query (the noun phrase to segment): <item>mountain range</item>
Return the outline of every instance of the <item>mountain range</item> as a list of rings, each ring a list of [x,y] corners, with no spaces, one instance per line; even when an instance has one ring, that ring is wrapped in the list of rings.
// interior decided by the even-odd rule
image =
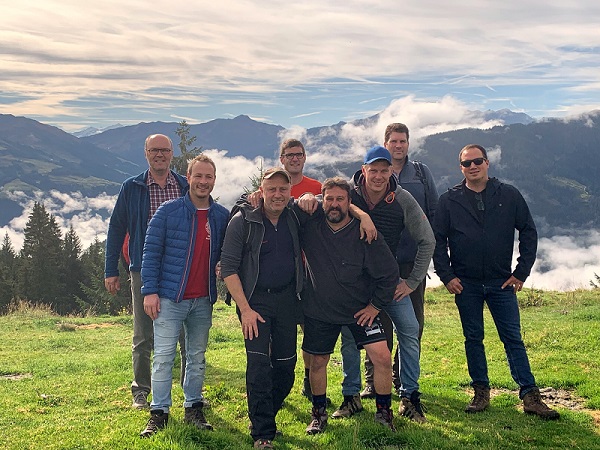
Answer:
[[[502,111],[473,112],[486,120],[501,120],[506,124],[488,129],[469,128],[430,135],[420,141],[417,149],[411,144],[411,157],[422,160],[431,168],[440,192],[462,179],[458,165],[458,150],[468,143],[479,143],[490,151],[490,174],[515,185],[525,194],[540,229],[550,231],[559,228],[600,227],[600,179],[596,174],[600,161],[600,111],[595,111],[570,120],[550,119],[535,121],[525,114]],[[157,122],[115,127],[78,138],[57,128],[23,117],[0,115],[0,226],[6,225],[11,219],[21,213],[21,209],[10,194],[19,190],[29,194],[35,190],[69,192],[78,191],[87,196],[95,196],[103,192],[112,195],[116,194],[123,179],[143,171],[147,166],[142,149],[144,140],[151,133],[163,133],[169,135],[177,146],[176,123]],[[230,119],[219,119],[190,126],[190,135],[197,137],[196,145],[206,149],[228,150],[227,156],[243,155],[251,160],[257,156],[275,157],[284,129],[280,126],[258,122],[245,115]],[[306,129],[306,138],[310,143],[310,152],[325,152],[333,148],[340,152],[350,144],[342,133],[346,123],[342,122],[335,125]],[[320,158],[324,162],[309,168],[309,172],[320,178],[336,174],[350,175],[360,167],[360,159],[354,158],[327,164],[327,158]],[[378,122],[378,115],[352,122],[355,127],[368,127]],[[377,142],[360,142],[364,148]]]

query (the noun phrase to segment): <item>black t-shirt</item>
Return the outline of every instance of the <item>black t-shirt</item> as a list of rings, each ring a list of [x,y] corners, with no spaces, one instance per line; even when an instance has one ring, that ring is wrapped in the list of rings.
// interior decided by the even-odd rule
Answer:
[[[482,223],[485,215],[486,192],[486,189],[478,193],[464,186],[464,192],[469,202],[473,208],[477,215],[479,219]]]
[[[277,225],[273,225],[267,217],[263,216],[263,222],[265,230],[259,256],[259,273],[256,287],[260,289],[275,289],[288,285],[294,281],[295,273],[294,250],[292,236],[288,226],[287,219],[288,212],[286,208],[279,217]]]

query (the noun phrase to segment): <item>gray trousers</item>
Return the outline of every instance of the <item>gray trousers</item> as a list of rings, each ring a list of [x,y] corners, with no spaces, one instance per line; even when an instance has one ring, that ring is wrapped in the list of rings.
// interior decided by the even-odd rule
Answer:
[[[141,276],[140,272],[130,272],[131,289],[132,297],[133,323],[132,354],[133,380],[131,387],[131,392],[134,397],[139,392],[144,392],[147,396],[151,390],[151,355],[153,348],[153,320],[145,313],[143,303],[144,298],[141,292]],[[179,338],[181,357],[181,373],[180,382],[182,386],[185,374],[185,336],[183,327]]]

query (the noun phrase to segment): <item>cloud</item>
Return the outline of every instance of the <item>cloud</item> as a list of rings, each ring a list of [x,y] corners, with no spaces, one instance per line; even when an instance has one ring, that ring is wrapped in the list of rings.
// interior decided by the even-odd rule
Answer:
[[[442,98],[454,85],[469,96],[503,93],[505,87],[545,86],[555,91],[583,86],[591,104],[600,104],[594,85],[598,84],[597,20],[600,4],[586,0],[575,0],[561,5],[538,0],[530,1],[525,9],[518,4],[487,2],[484,8],[435,0],[403,2],[402,13],[406,20],[398,27],[398,5],[382,0],[363,2],[353,0],[342,3],[311,1],[283,3],[277,1],[199,2],[177,9],[167,0],[155,0],[151,9],[141,0],[122,2],[105,0],[91,4],[68,0],[27,1],[3,6],[0,27],[2,73],[0,91],[11,103],[0,102],[1,112],[37,117],[58,118],[64,125],[80,117],[127,122],[120,104],[106,101],[107,93],[128,94],[132,98],[127,111],[132,122],[143,120],[149,115],[197,117],[179,108],[203,108],[201,120],[218,110],[222,102],[249,95],[255,116],[308,119],[301,111],[314,110],[329,112],[344,104],[338,117],[354,117],[361,104],[414,92],[423,98]],[[568,110],[571,104],[565,92],[560,96],[539,94],[543,98],[554,98]],[[533,92],[525,88],[526,94],[511,98],[516,106],[527,101]],[[155,94],[160,107],[137,101]],[[324,102],[309,109],[308,100],[315,101],[320,93]],[[559,109],[553,105],[544,104],[544,111]],[[270,106],[277,109],[278,114],[262,110]],[[100,98],[100,107],[89,103]],[[485,97],[473,102],[485,105]],[[242,108],[245,102],[232,100]]]

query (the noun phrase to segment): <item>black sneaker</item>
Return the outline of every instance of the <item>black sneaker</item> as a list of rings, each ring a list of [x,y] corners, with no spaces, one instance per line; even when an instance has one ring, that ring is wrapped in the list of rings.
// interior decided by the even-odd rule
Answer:
[[[332,414],[332,418],[348,418],[357,413],[363,410],[360,395],[356,394],[348,399],[345,398],[339,408]]]
[[[376,397],[376,393],[373,385],[369,384],[368,383],[360,394],[360,397],[364,399],[367,398],[367,399],[371,399]]]
[[[199,429],[204,430],[213,430],[213,426],[209,423],[207,421],[203,413],[203,402],[198,402],[189,407],[185,407],[184,419],[184,423],[193,425]]]
[[[427,421],[424,415],[424,408],[420,401],[420,397],[421,393],[417,391],[413,391],[410,398],[402,397],[401,402],[399,409],[399,414],[410,419],[411,420],[419,423],[423,423]]]
[[[321,433],[323,432],[327,424],[327,419],[328,419],[327,415],[326,408],[323,407],[318,409],[313,407],[312,412],[312,420],[306,429],[306,433],[310,435]]]
[[[394,432],[396,431],[395,427],[393,423],[393,414],[391,409],[386,407],[387,408],[380,408],[376,411],[374,419],[375,422],[380,424],[384,426],[390,430],[390,431]]]
[[[165,413],[161,410],[152,410],[150,412],[151,416],[147,423],[146,428],[140,433],[140,437],[145,438],[149,437],[153,435],[158,431],[166,426],[168,422],[169,414]]]
[[[149,408],[149,404],[147,400],[148,393],[147,393],[143,391],[139,391],[134,394],[133,397],[132,407],[138,409],[147,409]]]

